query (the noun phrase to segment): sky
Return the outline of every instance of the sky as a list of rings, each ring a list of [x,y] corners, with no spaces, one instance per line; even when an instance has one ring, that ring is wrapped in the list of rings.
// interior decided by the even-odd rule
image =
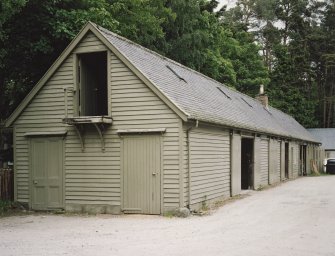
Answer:
[[[234,6],[236,1],[237,0],[219,0],[219,4],[220,3],[218,7],[220,8],[221,7],[226,4],[228,8],[228,9]]]

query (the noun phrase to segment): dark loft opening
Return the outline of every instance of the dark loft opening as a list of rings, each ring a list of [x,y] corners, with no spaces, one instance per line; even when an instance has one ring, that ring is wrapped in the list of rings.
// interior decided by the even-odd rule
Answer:
[[[241,189],[253,189],[253,154],[254,154],[253,150],[254,144],[254,140],[249,138],[242,138],[241,143]]]
[[[97,116],[108,115],[107,85],[107,52],[97,52],[93,53],[79,54],[79,97],[78,101],[79,105],[79,112],[78,110],[80,116]]]

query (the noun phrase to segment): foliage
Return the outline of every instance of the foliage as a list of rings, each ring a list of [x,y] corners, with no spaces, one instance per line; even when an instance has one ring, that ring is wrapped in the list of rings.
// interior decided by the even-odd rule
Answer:
[[[10,201],[6,201],[0,200],[0,216],[2,216],[6,214],[12,207],[12,202]]]
[[[334,100],[335,65],[334,36],[334,1],[294,0],[238,0],[236,7],[230,10],[224,19],[229,19],[231,24],[240,29],[243,28],[251,34],[260,45],[264,63],[269,73],[270,82],[268,86],[268,93],[270,97],[270,104],[293,116],[306,127],[315,127],[319,126],[328,127],[335,125]]]
[[[2,0],[0,6],[0,98],[0,119],[6,118],[41,77],[52,63],[88,20],[115,32],[230,86],[252,96],[256,95],[260,84],[265,84],[270,98],[270,104],[292,115],[306,127],[335,125],[334,101],[335,97],[335,37],[334,33],[335,9],[333,1],[297,0],[237,0],[236,6],[228,11],[225,6],[217,11],[218,0],[37,0]]]

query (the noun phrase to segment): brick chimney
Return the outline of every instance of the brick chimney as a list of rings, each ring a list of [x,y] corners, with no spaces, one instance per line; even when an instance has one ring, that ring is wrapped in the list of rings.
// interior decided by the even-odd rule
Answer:
[[[256,97],[256,101],[257,99],[264,107],[268,109],[269,103],[267,94],[264,93],[264,85],[260,85],[260,89],[259,93]]]

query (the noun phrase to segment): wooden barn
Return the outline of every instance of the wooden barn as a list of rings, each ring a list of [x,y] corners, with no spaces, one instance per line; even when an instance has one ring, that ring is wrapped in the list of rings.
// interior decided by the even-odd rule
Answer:
[[[34,210],[64,209],[70,212],[83,212],[160,214],[186,207],[192,210],[198,210],[207,204],[239,194],[244,189],[258,189],[311,171],[310,162],[317,159],[318,141],[292,117],[268,105],[267,97],[263,92],[255,99],[233,90],[214,80],[117,35],[92,23],[88,23],[64,51],[13,113],[6,122],[6,127],[13,127],[15,183],[15,199]]]

